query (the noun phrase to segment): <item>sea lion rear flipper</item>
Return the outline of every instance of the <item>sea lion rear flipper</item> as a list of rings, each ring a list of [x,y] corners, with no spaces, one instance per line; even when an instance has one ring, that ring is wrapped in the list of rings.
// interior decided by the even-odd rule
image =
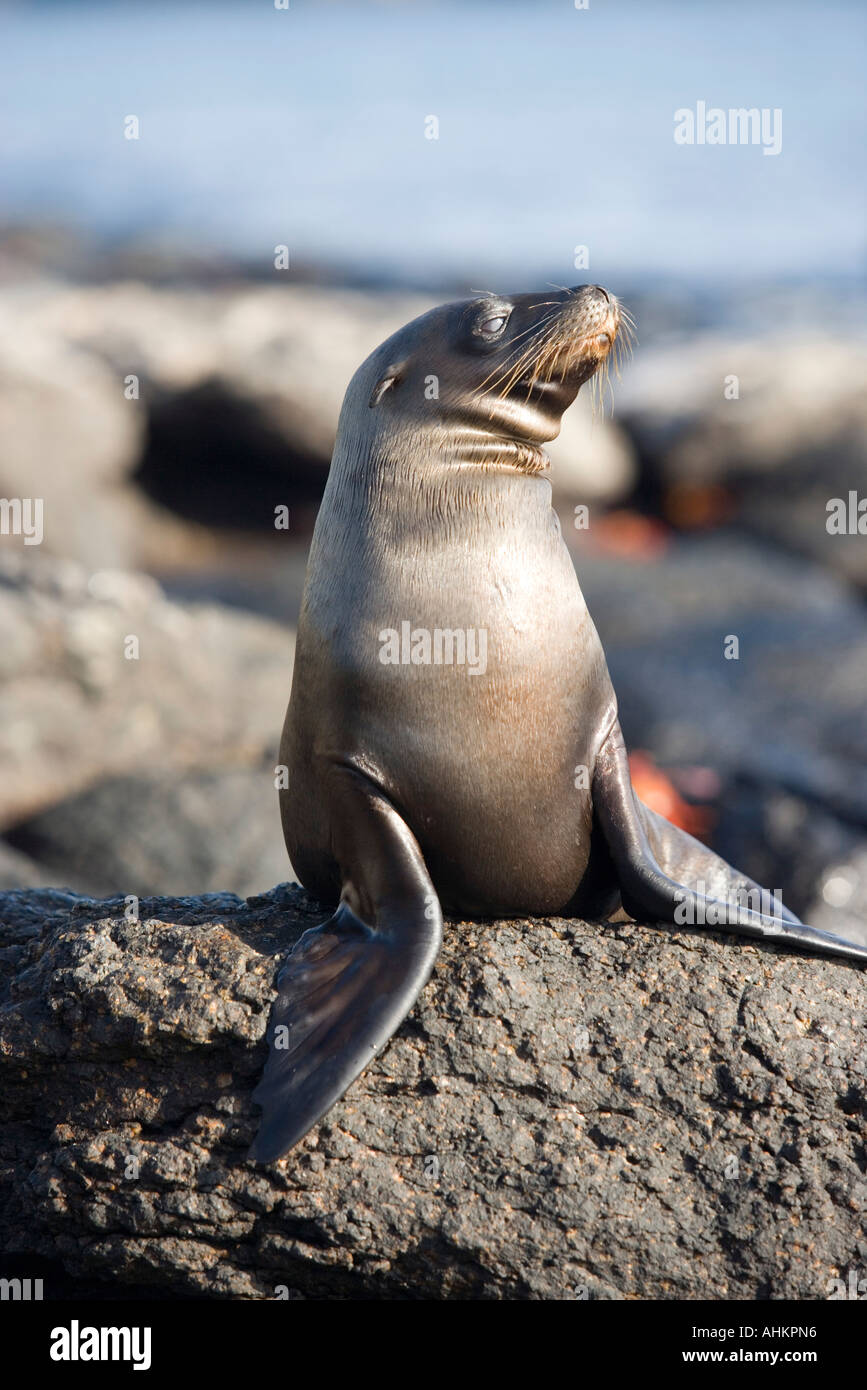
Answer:
[[[330,920],[301,936],[280,973],[267,1032],[270,1050],[263,1077],[254,1094],[264,1113],[249,1157],[267,1163],[284,1155],[332,1106],[399,1027],[430,975],[442,938],[442,914],[416,840],[392,804],[372,783],[349,767],[332,768],[327,788],[332,814],[334,852],[343,876],[342,900]]]
[[[601,826],[618,875],[624,905],[634,916],[648,915],[663,921],[725,928],[741,934],[793,944],[809,950],[867,961],[867,945],[804,924],[745,875],[739,874],[707,847],[642,804],[633,791],[622,733],[617,721],[598,753],[593,783],[594,813]]]

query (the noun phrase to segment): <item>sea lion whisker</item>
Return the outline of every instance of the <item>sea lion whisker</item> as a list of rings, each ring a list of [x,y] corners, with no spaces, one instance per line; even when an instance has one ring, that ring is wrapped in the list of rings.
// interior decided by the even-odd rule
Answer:
[[[504,388],[500,393],[501,399],[508,394],[519,379],[528,363],[533,365],[528,384],[528,399],[534,383],[539,377],[540,363],[544,361],[557,334],[557,322],[552,322],[547,332],[538,344],[534,340],[530,348],[522,357],[512,370]]]
[[[527,362],[537,356],[528,386],[528,396],[536,380],[545,379],[548,383],[552,379],[555,367],[563,356],[570,365],[574,357],[578,357],[585,346],[584,342],[568,344],[553,344],[554,333],[549,331],[542,340],[540,335],[542,327],[559,319],[559,314],[546,317],[531,338],[520,357],[516,360],[513,353],[482,383],[482,389],[490,385],[491,392],[499,390],[499,399],[505,398],[513,388]],[[530,307],[541,307],[554,303],[559,308],[559,302],[544,301]],[[572,296],[578,292],[566,291]]]
[[[556,332],[556,320],[558,316],[552,314],[544,319],[533,336],[523,347],[521,353],[515,362],[508,359],[499,365],[500,374],[492,383],[490,389],[494,392],[504,381],[508,383],[505,392],[500,394],[506,394],[518,379],[528,363],[533,361],[544,342]]]
[[[521,352],[516,360],[501,365],[501,371],[491,383],[489,390],[494,393],[506,383],[505,391],[499,394],[507,394],[511,387],[518,379],[527,365],[534,360],[537,350],[537,345],[535,340]]]
[[[533,335],[528,343],[524,343],[521,348],[522,360],[537,337],[541,335],[544,329],[556,319],[557,315],[544,316],[540,323],[531,325],[515,336],[510,345],[510,349],[505,360],[499,363],[483,381],[479,388],[480,394],[492,379],[498,377],[498,373],[508,373],[511,369],[513,356],[518,344],[529,335]],[[494,387],[499,383],[494,382]]]
[[[590,381],[590,394],[591,418],[593,422],[597,419],[600,405],[600,387],[599,374],[595,372]]]
[[[603,399],[604,397],[604,390],[607,385],[611,406],[611,413],[613,417],[615,409],[614,387],[609,368],[608,361],[606,365],[603,387]],[[615,371],[617,371],[617,367],[615,362]]]

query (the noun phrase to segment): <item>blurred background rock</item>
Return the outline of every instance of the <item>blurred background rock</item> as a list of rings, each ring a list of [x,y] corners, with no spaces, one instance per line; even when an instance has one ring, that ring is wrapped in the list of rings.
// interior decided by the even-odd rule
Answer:
[[[867,496],[864,182],[861,93],[864,18],[855,4],[570,7],[554,4],[195,4],[166,6],[23,3],[4,12],[0,260],[0,497],[44,499],[43,544],[0,535],[0,885],[60,884],[92,894],[255,893],[288,876],[273,778],[306,555],[345,386],[356,366],[389,333],[436,301],[488,288],[507,291],[592,280],[618,292],[637,317],[639,348],[597,410],[582,395],[552,449],[554,499],[610,662],[640,792],[821,926],[867,930],[867,536],[827,532],[828,499]],[[696,103],[782,109],[783,148],[675,146],[673,112]],[[572,525],[578,504],[590,506],[589,528]],[[739,637],[739,660],[723,658],[728,636]],[[274,529],[277,506],[289,507],[289,529]],[[589,268],[574,268],[578,246],[589,248]],[[440,138],[424,138],[433,113]]]

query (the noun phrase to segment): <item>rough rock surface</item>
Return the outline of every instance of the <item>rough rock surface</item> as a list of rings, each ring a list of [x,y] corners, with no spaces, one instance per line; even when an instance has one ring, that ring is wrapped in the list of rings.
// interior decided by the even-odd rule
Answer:
[[[297,888],[284,886],[245,903],[230,895],[141,902],[139,922],[123,919],[123,905],[45,889],[0,896],[0,1097],[0,1220],[4,1253],[59,1259],[73,1278],[196,1296],[245,1297],[824,1299],[830,1279],[865,1264],[865,995],[862,969],[705,933],[560,920],[450,924],[434,977],[395,1039],[331,1113],[279,1166],[255,1167],[244,1158],[257,1118],[250,1096],[264,1059],[263,1035],[278,957],[322,911]]]

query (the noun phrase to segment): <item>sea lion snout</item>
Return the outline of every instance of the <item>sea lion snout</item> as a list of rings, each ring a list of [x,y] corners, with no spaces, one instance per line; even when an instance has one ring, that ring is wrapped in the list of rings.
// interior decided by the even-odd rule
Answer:
[[[629,320],[616,297],[602,286],[586,285],[563,290],[537,308],[541,313],[538,329],[525,335],[527,344],[520,363],[521,369],[506,377],[507,390],[523,396],[528,406],[544,403],[550,419],[558,418],[573,400],[581,386],[608,364],[623,325],[629,335]]]
[[[570,297],[564,303],[561,316],[563,339],[571,340],[586,354],[598,361],[604,360],[613,347],[621,326],[621,309],[618,299],[603,287],[594,285],[574,288],[568,292]]]

